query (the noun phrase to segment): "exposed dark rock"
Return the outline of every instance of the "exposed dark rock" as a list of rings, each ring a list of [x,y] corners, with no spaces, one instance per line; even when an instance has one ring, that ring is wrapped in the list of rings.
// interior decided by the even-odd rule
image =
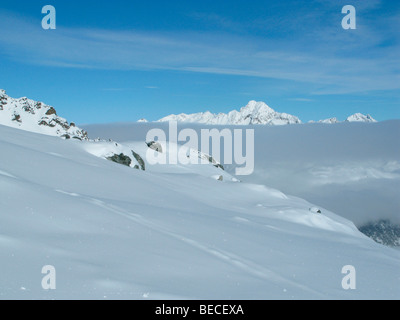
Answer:
[[[55,121],[51,120],[48,124],[49,127],[54,128],[56,125]]]
[[[1,92],[0,94],[0,110],[3,110],[3,106],[7,104],[7,97],[4,92],[4,96]]]
[[[46,115],[57,115],[56,112],[56,110],[52,107],[50,107],[48,111],[47,110]]]
[[[57,125],[58,123],[62,128],[66,130],[70,129],[70,125],[69,127],[68,122],[60,120],[59,118],[55,118],[51,120],[50,124],[52,124],[54,121]]]
[[[14,114],[12,121],[16,121],[20,123],[23,122],[21,120],[21,116],[18,114]]]
[[[217,168],[222,168],[220,169],[224,170],[224,168],[221,164],[216,161],[215,160],[214,158],[208,155],[204,155],[209,161],[212,164]]]
[[[67,140],[69,140],[71,138],[70,135],[66,134],[62,135],[61,138],[63,138]]]
[[[131,158],[127,156],[122,153],[118,155],[116,154],[115,153],[112,157],[108,157],[107,160],[113,161],[113,162],[124,165],[130,167],[131,163],[132,163],[132,159]]]
[[[132,150],[132,154],[139,164],[140,165],[140,169],[144,171],[145,171],[145,164],[144,160],[139,156],[141,155],[139,155],[133,151]]]
[[[158,142],[152,141],[148,143],[146,143],[149,148],[156,151],[160,153],[163,153],[163,150],[161,144]]]
[[[386,246],[395,247],[400,247],[400,225],[393,224],[390,220],[378,220],[380,221],[370,222],[360,227],[359,228],[360,232],[364,233],[364,234],[372,239],[376,242]]]
[[[23,106],[22,109],[26,112],[28,112],[32,114],[35,114],[35,112],[33,108],[28,105],[30,104],[27,104]]]

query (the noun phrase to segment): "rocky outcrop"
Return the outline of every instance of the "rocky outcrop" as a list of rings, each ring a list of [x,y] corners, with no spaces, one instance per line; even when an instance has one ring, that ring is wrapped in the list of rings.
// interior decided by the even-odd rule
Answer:
[[[117,154],[112,154],[112,156],[104,157],[108,160],[125,166],[140,170],[145,171],[145,163],[143,159],[142,159],[140,155],[131,150],[132,155],[136,161],[138,163],[137,164],[133,166],[133,161],[131,157],[123,153]]]
[[[107,156],[107,160],[113,161],[113,162],[130,167],[132,162],[132,160],[131,158],[127,156],[122,153],[118,155],[116,154],[112,155],[114,156],[108,157]]]
[[[0,90],[0,110],[1,112],[4,108],[4,104],[5,105],[7,104],[7,100],[8,96],[7,96],[5,91],[4,90]]]
[[[156,152],[163,153],[163,149],[161,144],[158,142],[152,141],[147,143],[146,143],[149,148],[156,151]]]
[[[140,167],[136,168],[139,169],[139,168],[144,171],[145,171],[145,163],[144,161],[139,154],[135,153],[132,149],[132,154],[138,163]]]
[[[14,114],[12,118],[12,121],[15,121],[20,123],[22,122],[21,120],[21,116],[19,114],[15,113]]]
[[[49,116],[52,115],[57,115],[56,110],[52,107],[51,106],[45,114]]]
[[[371,222],[359,227],[360,232],[364,233],[364,234],[372,239],[376,242],[386,246],[395,247],[400,247],[400,225],[393,224],[390,220],[380,220],[375,222]]]
[[[217,168],[219,168],[223,170],[225,170],[224,167],[211,156],[202,152],[198,151],[197,150],[199,159],[204,159],[208,161]]]
[[[88,140],[87,132],[77,127],[76,127],[74,123],[69,124],[67,120],[58,116],[56,111],[53,107],[46,105],[42,102],[34,101],[25,97],[17,99],[9,97],[4,90],[0,90],[0,124],[42,134],[58,136],[65,139],[72,138],[80,140]]]

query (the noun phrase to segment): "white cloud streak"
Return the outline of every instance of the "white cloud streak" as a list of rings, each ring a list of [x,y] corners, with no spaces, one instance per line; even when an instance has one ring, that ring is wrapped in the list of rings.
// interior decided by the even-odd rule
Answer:
[[[314,37],[324,40],[307,43],[289,43],[284,40],[273,40],[223,34],[176,33],[120,31],[64,28],[60,26],[57,30],[43,30],[41,27],[9,15],[0,14],[0,52],[14,59],[31,64],[67,68],[82,68],[124,70],[167,70],[256,77],[286,80],[311,84],[310,94],[325,94],[363,92],[374,90],[400,90],[400,81],[399,68],[400,62],[398,45],[379,48],[369,47],[370,53],[365,55],[365,48],[369,46],[368,42],[379,43],[380,35],[365,28],[360,31],[358,45],[354,44],[354,35],[346,34],[343,30],[327,31],[323,34],[314,33]],[[343,48],[335,48],[335,44],[340,44]]]

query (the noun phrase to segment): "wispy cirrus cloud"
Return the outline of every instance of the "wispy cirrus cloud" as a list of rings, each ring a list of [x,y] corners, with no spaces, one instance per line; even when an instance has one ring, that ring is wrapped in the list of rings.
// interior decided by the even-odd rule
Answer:
[[[313,99],[303,98],[291,98],[287,100],[291,101],[304,102],[310,102],[314,101]]]
[[[283,39],[269,39],[222,33],[179,32],[175,33],[159,32],[140,32],[132,30],[120,31],[93,29],[79,29],[59,27],[55,30],[45,31],[40,26],[23,20],[9,14],[0,14],[0,52],[10,58],[32,64],[65,68],[80,68],[122,70],[169,70],[265,78],[308,83],[310,90],[308,94],[324,94],[362,92],[374,90],[400,90],[400,49],[399,43],[395,42],[389,46],[379,46],[385,37],[366,26],[352,33],[346,32],[336,25],[311,33],[314,40],[304,37],[303,41],[290,41]],[[390,23],[399,24],[395,19]],[[218,21],[223,21],[218,15]]]

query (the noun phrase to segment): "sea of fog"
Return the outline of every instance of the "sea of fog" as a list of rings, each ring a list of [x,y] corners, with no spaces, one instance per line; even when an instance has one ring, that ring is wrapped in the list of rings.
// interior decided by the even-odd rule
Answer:
[[[179,124],[178,132],[186,128],[194,129],[200,134],[200,129],[255,129],[255,146],[254,172],[250,175],[237,177],[243,181],[266,185],[280,190],[287,194],[300,197],[351,220],[358,226],[368,222],[383,219],[389,219],[395,223],[400,223],[400,119],[371,124],[361,123],[343,123],[331,125],[321,124],[310,124],[283,126],[253,126],[249,127],[227,126],[212,126],[189,124]],[[82,126],[88,131],[90,138],[112,139],[122,143],[128,141],[145,141],[148,133],[151,129],[160,128],[168,135],[169,127],[167,123],[116,123]],[[225,164],[225,169],[234,175],[236,166]],[[220,157],[213,155],[224,163],[223,151]]]

